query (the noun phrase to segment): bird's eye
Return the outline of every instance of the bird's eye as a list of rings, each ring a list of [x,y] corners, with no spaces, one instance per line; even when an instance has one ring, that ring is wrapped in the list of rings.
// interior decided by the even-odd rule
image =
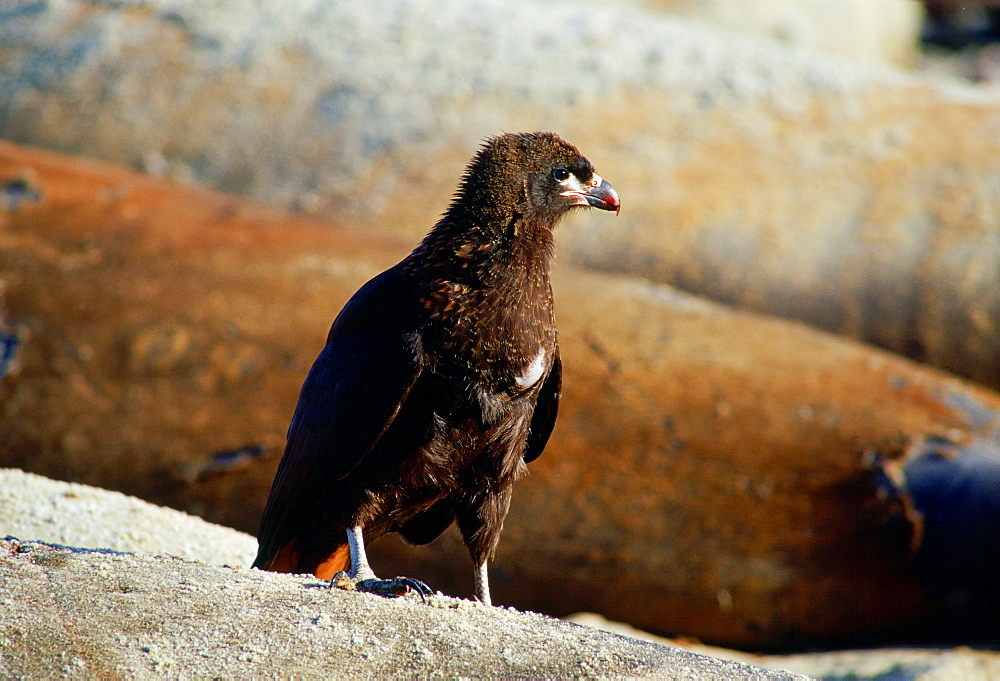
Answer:
[[[568,179],[570,174],[568,170],[560,167],[552,170],[551,174],[553,178],[558,182],[562,182]]]

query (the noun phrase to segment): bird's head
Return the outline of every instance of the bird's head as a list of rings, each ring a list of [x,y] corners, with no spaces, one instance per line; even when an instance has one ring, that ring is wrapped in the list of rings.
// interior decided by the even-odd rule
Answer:
[[[552,226],[570,209],[577,207],[591,207],[620,212],[620,199],[613,187],[596,173],[593,166],[575,147],[551,132],[530,133],[509,133],[487,139],[478,153],[471,161],[456,198],[455,206],[465,203],[475,204],[478,209],[505,218],[514,214],[533,217]]]

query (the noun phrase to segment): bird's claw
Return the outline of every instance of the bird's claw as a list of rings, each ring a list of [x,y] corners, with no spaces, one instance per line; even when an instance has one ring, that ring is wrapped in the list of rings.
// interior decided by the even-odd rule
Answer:
[[[426,603],[426,596],[432,595],[433,591],[424,583],[417,579],[402,577],[396,577],[389,579],[366,579],[357,581],[354,586],[357,590],[392,598],[404,595],[412,590],[420,596],[422,601]]]
[[[331,587],[336,587],[348,590],[355,590],[391,598],[399,597],[413,591],[419,595],[422,601],[426,603],[426,596],[431,596],[433,592],[430,587],[420,580],[404,577],[397,577],[389,579],[372,578],[357,580],[352,579],[347,572],[341,571],[334,575],[330,583]]]
[[[347,572],[342,570],[337,572],[331,579],[329,583],[330,588],[336,587],[345,590],[356,590],[356,585],[355,580],[351,578]]]

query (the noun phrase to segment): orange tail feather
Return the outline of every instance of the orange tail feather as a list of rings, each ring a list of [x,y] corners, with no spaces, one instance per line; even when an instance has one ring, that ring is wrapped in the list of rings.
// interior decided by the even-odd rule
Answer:
[[[268,571],[294,574],[312,573],[320,579],[329,580],[339,571],[346,570],[350,567],[350,556],[349,547],[345,544],[339,546],[325,558],[319,558],[315,556],[303,557],[301,552],[294,548],[296,542],[292,540],[280,548],[273,557],[263,568]]]

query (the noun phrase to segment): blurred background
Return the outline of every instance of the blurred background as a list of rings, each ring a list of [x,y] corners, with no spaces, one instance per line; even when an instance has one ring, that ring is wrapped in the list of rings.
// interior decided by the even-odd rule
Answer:
[[[503,131],[553,129],[577,145],[622,195],[620,217],[575,215],[559,229],[555,289],[566,371],[565,402],[550,446],[518,488],[493,570],[497,602],[562,615],[586,609],[656,632],[756,651],[929,643],[995,644],[1000,636],[994,613],[1000,591],[1000,65],[1000,3],[899,0],[650,0],[643,2],[396,0],[386,2],[194,0],[0,1],[0,465],[119,490],[254,533],[300,385],[337,311],[364,280],[403,257],[444,210],[466,162],[484,137]],[[377,572],[409,574],[457,596],[471,592],[471,571],[459,538],[451,532],[430,547],[412,550],[389,536],[372,547]]]

